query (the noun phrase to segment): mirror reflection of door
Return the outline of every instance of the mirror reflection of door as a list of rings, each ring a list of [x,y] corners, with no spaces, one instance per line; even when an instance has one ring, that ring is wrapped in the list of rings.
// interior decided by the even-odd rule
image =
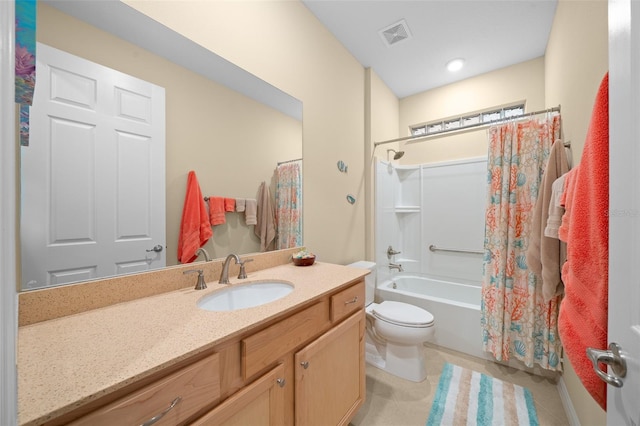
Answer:
[[[21,212],[22,270],[22,289],[28,289],[86,280],[126,273],[140,272],[165,266],[165,94],[163,88],[42,44],[38,44],[37,59],[38,78],[34,100],[30,115],[30,143],[21,148],[22,202]]]

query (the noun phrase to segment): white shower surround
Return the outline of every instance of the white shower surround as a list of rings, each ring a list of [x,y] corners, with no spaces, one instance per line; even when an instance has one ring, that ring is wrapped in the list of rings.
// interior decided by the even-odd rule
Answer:
[[[434,315],[436,323],[436,337],[432,343],[483,358],[480,321],[480,292],[482,277],[482,254],[429,250],[430,244],[440,248],[469,250],[482,252],[484,237],[486,193],[486,157],[449,162],[406,166],[398,166],[379,161],[376,166],[376,232],[377,298],[381,300],[396,300],[422,307]],[[390,262],[402,264],[404,274],[388,268]],[[387,251],[389,246],[402,253],[388,258]],[[390,287],[395,281],[397,289]]]

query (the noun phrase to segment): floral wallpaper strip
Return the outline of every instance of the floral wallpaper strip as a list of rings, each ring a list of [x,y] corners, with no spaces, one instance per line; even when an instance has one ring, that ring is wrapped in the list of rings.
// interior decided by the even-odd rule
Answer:
[[[36,78],[36,0],[15,0],[15,44],[15,102],[20,104],[20,139],[21,145],[27,146],[29,138],[29,106],[32,105]]]
[[[299,246],[302,246],[302,180],[301,161],[296,161],[279,165],[276,171],[277,178],[276,201],[276,218],[278,234],[277,239],[276,248],[281,249]]]
[[[551,370],[561,370],[560,357],[562,349],[557,330],[559,297],[545,304],[542,292],[542,283],[537,283],[536,278],[527,265],[526,254],[531,232],[534,207],[543,173],[546,166],[552,142],[560,138],[560,116],[556,115],[545,120],[529,120],[525,122],[512,122],[489,129],[488,183],[486,216],[484,273],[481,307],[482,311],[483,349],[500,361],[508,361],[512,355],[529,367],[539,364],[543,368]]]

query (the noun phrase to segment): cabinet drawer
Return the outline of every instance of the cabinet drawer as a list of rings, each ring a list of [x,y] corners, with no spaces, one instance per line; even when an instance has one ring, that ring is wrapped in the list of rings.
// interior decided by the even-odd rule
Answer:
[[[364,307],[365,300],[365,292],[364,281],[362,281],[336,294],[331,297],[331,321],[335,322]]]
[[[206,406],[216,402],[220,397],[219,363],[218,354],[214,354],[208,357],[175,372],[164,378],[128,395],[77,420],[70,424],[77,425],[140,425],[166,411],[165,415],[155,424],[160,425],[176,425],[184,421]],[[177,398],[180,398],[173,408],[168,409]]]
[[[329,324],[329,311],[326,301],[322,301],[314,305],[242,340],[242,358],[243,376],[245,380],[277,361],[281,357],[328,328]]]

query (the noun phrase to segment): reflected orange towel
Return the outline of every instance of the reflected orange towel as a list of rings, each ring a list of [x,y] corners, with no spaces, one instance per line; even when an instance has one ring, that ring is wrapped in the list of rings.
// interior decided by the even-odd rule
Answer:
[[[224,201],[225,211],[228,212],[234,212],[235,210],[235,206],[236,202],[235,198],[225,198]]]
[[[189,263],[196,259],[195,253],[197,249],[203,246],[213,234],[209,222],[206,209],[201,191],[194,171],[188,173],[187,185],[182,215],[178,244],[178,260],[182,263]]]
[[[596,99],[580,163],[568,177],[569,182],[565,182],[566,201],[560,237],[567,242],[567,260],[563,266],[562,275],[565,286],[565,296],[561,303],[558,323],[559,333],[566,355],[585,388],[602,408],[606,409],[606,385],[595,373],[591,362],[586,355],[586,348],[607,349],[608,293],[608,257],[609,133],[608,110],[608,73],[602,81]]]
[[[226,222],[225,213],[225,199],[222,197],[209,196],[209,214],[210,224],[213,226],[223,224]]]

